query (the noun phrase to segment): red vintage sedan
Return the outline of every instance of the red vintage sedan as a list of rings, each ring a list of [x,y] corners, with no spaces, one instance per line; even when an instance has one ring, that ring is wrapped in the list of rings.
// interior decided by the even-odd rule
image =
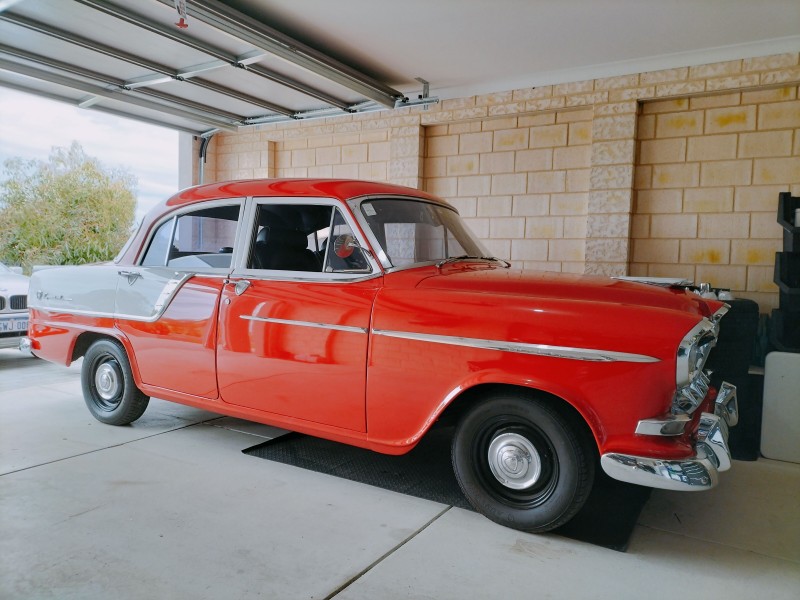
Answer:
[[[66,365],[83,356],[82,388],[89,411],[101,422],[123,426],[141,417],[151,396],[391,454],[408,453],[439,418],[456,419],[451,462],[468,501],[492,520],[525,531],[549,531],[567,522],[585,503],[599,465],[610,477],[647,486],[686,491],[710,489],[731,463],[726,431],[737,421],[736,390],[726,383],[714,390],[703,368],[727,306],[663,281],[645,284],[617,279],[509,269],[509,263],[489,255],[451,206],[430,194],[393,185],[345,180],[254,180],[203,185],[185,190],[153,209],[112,264],[51,269],[35,273],[30,286],[30,347],[36,356]]]

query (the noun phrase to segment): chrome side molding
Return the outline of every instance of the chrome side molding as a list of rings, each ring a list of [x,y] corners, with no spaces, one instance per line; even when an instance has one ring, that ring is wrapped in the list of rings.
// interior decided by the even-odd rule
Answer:
[[[616,351],[584,348],[554,346],[541,344],[493,340],[401,331],[373,329],[372,334],[381,336],[425,342],[516,353],[595,362],[619,362],[658,363],[660,359],[649,356]]]
[[[345,332],[363,334],[369,333],[367,329],[359,327],[324,323],[293,320],[265,317],[261,317],[254,315],[240,315],[240,318],[244,320],[286,325],[324,329]]]

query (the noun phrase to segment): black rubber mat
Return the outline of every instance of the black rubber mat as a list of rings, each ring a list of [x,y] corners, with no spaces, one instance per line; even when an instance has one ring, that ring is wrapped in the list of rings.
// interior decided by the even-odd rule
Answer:
[[[343,478],[465,509],[474,510],[463,495],[454,476],[450,460],[450,445],[453,428],[435,428],[409,453],[399,456],[391,456],[304,435],[291,433],[244,450],[246,454]],[[620,482],[607,477],[598,467],[595,486],[585,506],[571,521],[553,533],[619,551],[626,551],[638,517],[650,494],[650,489]]]

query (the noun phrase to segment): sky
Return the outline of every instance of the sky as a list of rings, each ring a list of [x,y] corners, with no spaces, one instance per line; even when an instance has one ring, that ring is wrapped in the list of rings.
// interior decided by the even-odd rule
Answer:
[[[136,222],[140,221],[149,208],[178,190],[178,135],[176,131],[87,109],[81,109],[71,105],[0,87],[0,179],[4,174],[3,161],[12,157],[46,160],[53,147],[69,147],[73,141],[78,141],[88,156],[96,158],[105,166],[125,169],[138,179]]]

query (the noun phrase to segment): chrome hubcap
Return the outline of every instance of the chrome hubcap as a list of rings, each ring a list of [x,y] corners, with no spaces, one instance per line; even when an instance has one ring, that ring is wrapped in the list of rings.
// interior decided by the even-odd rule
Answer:
[[[509,488],[519,490],[532,486],[538,479],[541,473],[541,461],[538,453],[532,443],[524,436],[514,433],[504,433],[494,438],[489,446],[488,453],[488,461],[491,472],[500,483]]]
[[[118,372],[111,363],[105,363],[98,367],[95,377],[95,385],[99,396],[105,400],[110,400],[117,396],[120,390],[120,378]]]

